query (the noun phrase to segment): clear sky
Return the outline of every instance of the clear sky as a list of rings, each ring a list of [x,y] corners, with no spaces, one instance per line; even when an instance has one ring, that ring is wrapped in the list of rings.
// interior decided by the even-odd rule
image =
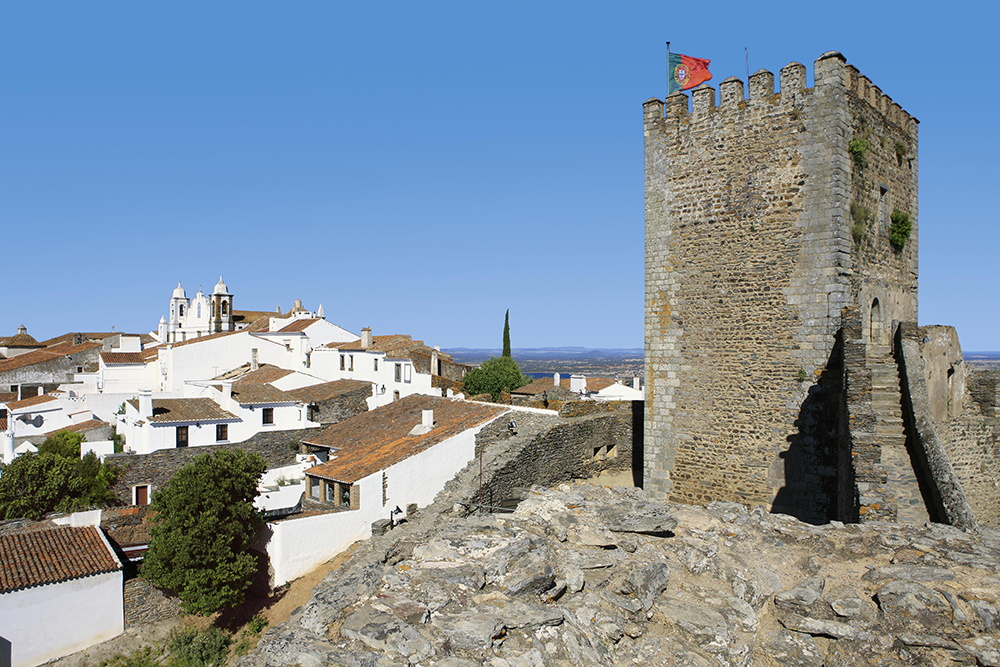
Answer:
[[[836,49],[920,121],[920,321],[956,325],[966,350],[1000,350],[1000,297],[997,159],[1000,154],[999,87],[992,83],[998,13],[992,3],[867,2],[432,2],[311,2],[61,2],[0,0],[0,224],[6,279],[0,319],[0,335],[11,335],[22,322],[38,340],[70,331],[154,330],[178,280],[192,297],[200,285],[209,293],[221,273],[235,296],[236,309],[288,309],[295,298],[353,332],[370,325],[376,333],[406,333],[444,347],[500,347],[504,310],[510,308],[513,346],[643,347],[643,100],[665,94],[665,40],[675,51],[712,60],[713,86],[730,76],[745,77],[744,46],[749,50],[749,70],[778,70],[793,59],[808,66],[825,51]]]

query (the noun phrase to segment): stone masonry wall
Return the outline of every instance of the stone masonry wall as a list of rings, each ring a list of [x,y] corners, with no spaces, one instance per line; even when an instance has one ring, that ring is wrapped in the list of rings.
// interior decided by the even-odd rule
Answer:
[[[484,428],[477,436],[477,460],[481,450],[485,451],[481,501],[478,483],[469,490],[468,502],[497,507],[507,499],[519,497],[522,491],[534,485],[550,486],[575,479],[591,477],[607,470],[628,470],[632,467],[633,444],[632,402],[609,402],[598,404],[601,408],[581,417],[550,417],[525,413],[515,413]],[[519,434],[511,435],[506,429],[509,419],[517,420]]]
[[[750,77],[748,99],[738,78],[723,80],[718,108],[714,89],[704,86],[692,92],[692,112],[682,93],[644,104],[646,148],[646,368],[647,404],[644,487],[656,495],[689,504],[731,499],[750,505],[761,503],[810,521],[823,521],[837,516],[837,419],[840,388],[839,351],[835,351],[842,307],[856,301],[855,260],[850,217],[851,183],[849,77],[844,57],[832,51],[815,61],[815,88],[805,88],[805,66],[793,62],[780,71],[780,94],[774,91],[774,75],[762,69]]]
[[[298,442],[322,429],[313,429],[261,433],[246,441],[239,443],[161,450],[147,454],[113,454],[106,457],[107,462],[117,465],[121,471],[118,479],[112,490],[125,505],[132,504],[132,486],[149,484],[153,492],[165,485],[177,470],[198,455],[226,449],[240,449],[260,454],[271,468],[294,464],[297,451],[290,447],[289,442]]]

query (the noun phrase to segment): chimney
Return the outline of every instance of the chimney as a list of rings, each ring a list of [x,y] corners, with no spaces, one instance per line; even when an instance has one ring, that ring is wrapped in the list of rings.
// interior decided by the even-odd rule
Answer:
[[[553,378],[553,385],[554,387],[558,387],[560,386],[561,378],[559,373],[554,373]]]
[[[361,346],[363,349],[367,349],[373,345],[373,339],[372,332],[370,327],[364,327],[361,332]]]
[[[574,374],[570,379],[570,388],[572,392],[583,394],[586,390],[586,376]]]
[[[639,390],[641,389],[639,376],[634,376],[633,378],[632,385],[633,389]]]
[[[433,416],[433,409],[423,409],[422,412],[422,426],[427,428],[429,430],[433,428],[434,421]]]
[[[439,347],[435,346],[431,353],[430,371],[431,375],[441,375],[440,371],[439,352]]]
[[[153,413],[151,393],[150,389],[139,389],[139,415],[140,419],[147,419],[151,418]]]
[[[250,371],[253,372],[259,370],[258,352],[258,348],[252,348],[251,350]]]

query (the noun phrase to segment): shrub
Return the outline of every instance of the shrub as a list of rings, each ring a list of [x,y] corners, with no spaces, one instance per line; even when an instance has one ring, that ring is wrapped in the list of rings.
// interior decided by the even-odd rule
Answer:
[[[99,663],[99,667],[158,667],[156,660],[159,654],[154,654],[151,646],[146,646],[127,655],[123,654],[117,654]]]
[[[168,649],[171,656],[167,664],[171,667],[210,667],[224,664],[226,657],[227,650],[231,642],[231,637],[219,628],[211,627],[199,632],[193,628],[177,629],[173,630],[168,639]]]
[[[898,209],[894,209],[890,217],[891,222],[889,230],[889,238],[891,243],[898,248],[903,247],[907,241],[911,233],[912,225],[909,214]]]
[[[867,139],[863,137],[859,137],[851,140],[848,145],[848,149],[852,156],[854,162],[857,167],[864,167],[867,163],[865,155],[867,151],[871,148],[870,144]]]
[[[42,454],[49,453],[75,460],[80,458],[81,450],[81,444],[84,440],[82,435],[71,431],[60,431],[50,436],[42,443],[38,447],[38,453]]]
[[[903,158],[907,155],[908,151],[906,144],[901,141],[897,141],[895,144],[895,150],[897,161],[898,166],[902,166]]]
[[[248,621],[245,627],[248,632],[257,635],[261,633],[268,625],[266,618],[262,614],[257,613]]]
[[[494,400],[498,399],[501,392],[516,389],[529,383],[530,379],[522,374],[516,361],[509,357],[497,357],[488,359],[482,365],[467,372],[463,380],[464,390],[469,396],[485,393],[491,394]]]

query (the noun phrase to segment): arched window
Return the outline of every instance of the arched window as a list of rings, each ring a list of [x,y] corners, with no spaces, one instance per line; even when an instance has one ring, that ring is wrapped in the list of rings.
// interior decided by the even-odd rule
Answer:
[[[184,306],[185,305],[181,304],[179,306],[179,316],[182,317],[184,316]]]
[[[224,301],[222,303],[222,313],[223,317],[228,316],[228,302]]]
[[[877,298],[872,301],[870,319],[870,332],[869,334],[870,342],[877,345],[883,343],[882,326],[882,318],[879,300]]]
[[[200,319],[202,315],[201,312],[201,302],[199,301],[197,305],[196,314],[196,319]]]

